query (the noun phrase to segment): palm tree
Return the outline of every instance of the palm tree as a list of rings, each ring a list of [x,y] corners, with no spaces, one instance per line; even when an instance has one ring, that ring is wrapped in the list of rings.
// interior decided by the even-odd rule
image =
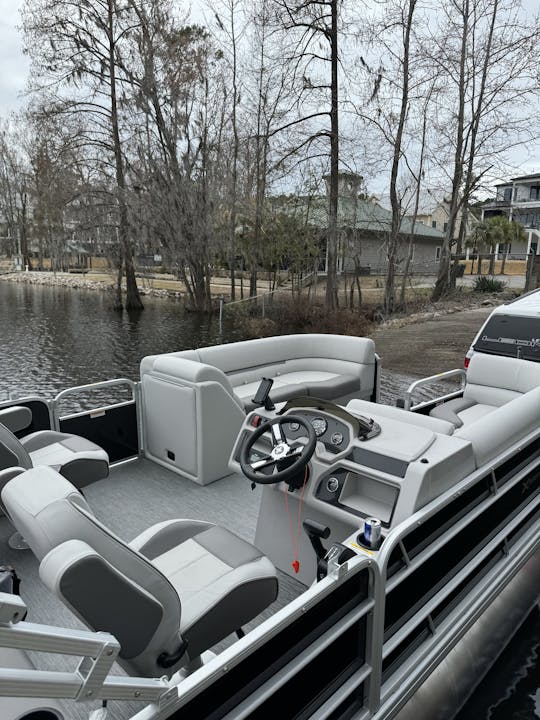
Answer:
[[[496,246],[505,245],[505,250],[501,267],[501,274],[504,273],[507,251],[508,246],[513,242],[522,242],[526,240],[526,236],[524,228],[521,223],[509,220],[507,216],[503,215],[500,215],[488,218],[476,224],[467,238],[465,243],[467,247],[475,247],[478,251],[478,274],[481,274],[481,251],[489,250],[490,254],[490,259],[489,274],[494,275],[495,250]]]

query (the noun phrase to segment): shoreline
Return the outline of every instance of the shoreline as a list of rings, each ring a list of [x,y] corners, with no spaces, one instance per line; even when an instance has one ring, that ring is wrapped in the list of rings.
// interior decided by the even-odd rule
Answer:
[[[0,281],[51,287],[63,287],[76,290],[86,290],[106,292],[114,292],[116,284],[114,278],[100,279],[107,273],[99,273],[95,279],[90,273],[79,273],[36,271],[7,273],[0,275]],[[142,283],[138,283],[139,291],[141,295],[176,299],[184,297],[185,293],[178,289],[173,289],[149,287]],[[125,280],[121,286],[125,289]]]
[[[520,293],[508,289],[499,294],[487,293],[474,294],[466,291],[461,298],[459,292],[455,297],[433,304],[426,300],[425,309],[416,309],[409,313],[397,315],[377,324],[378,327],[396,328],[414,323],[422,323],[445,315],[495,306]],[[107,273],[79,273],[40,271],[21,271],[16,272],[0,274],[0,281],[41,286],[68,288],[74,290],[89,290],[95,292],[113,293],[115,289],[115,279]],[[180,281],[164,277],[136,278],[141,296],[175,300],[185,299],[187,295]],[[216,300],[221,295],[215,293]],[[364,305],[374,305],[373,301]],[[158,287],[163,284],[170,287]],[[223,286],[228,289],[228,285]]]

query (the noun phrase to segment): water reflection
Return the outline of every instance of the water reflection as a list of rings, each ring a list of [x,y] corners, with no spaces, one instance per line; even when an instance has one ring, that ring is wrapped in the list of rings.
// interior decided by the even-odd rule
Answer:
[[[50,397],[66,387],[119,377],[138,379],[140,359],[146,355],[217,343],[221,341],[216,320],[183,313],[179,302],[145,298],[145,312],[133,314],[112,311],[110,296],[105,293],[0,282],[0,336],[2,340],[2,370],[0,381],[0,397],[6,399],[10,390],[17,395],[38,394]],[[233,333],[224,336],[223,341],[234,339]]]

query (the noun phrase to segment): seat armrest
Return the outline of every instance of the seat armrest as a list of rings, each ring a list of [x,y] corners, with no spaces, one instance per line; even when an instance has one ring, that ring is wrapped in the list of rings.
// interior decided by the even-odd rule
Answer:
[[[14,466],[0,470],[0,492],[10,479],[28,470],[20,466]]]
[[[213,526],[213,523],[186,519],[174,519],[155,524],[134,538],[129,544],[132,549],[138,551],[148,559],[151,560],[184,542],[195,535]]]
[[[14,466],[0,470],[0,497],[3,489],[7,484],[10,480],[24,472],[25,472],[25,468],[18,466]],[[8,515],[3,502],[0,501],[0,509],[4,514]]]
[[[0,410],[0,422],[8,428],[13,433],[23,430],[31,425],[32,421],[32,412],[28,407],[22,406],[11,406]]]

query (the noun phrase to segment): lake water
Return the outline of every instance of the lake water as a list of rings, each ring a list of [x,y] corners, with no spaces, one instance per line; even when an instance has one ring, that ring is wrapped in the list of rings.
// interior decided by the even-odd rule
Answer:
[[[120,377],[138,380],[140,358],[147,355],[240,339],[231,329],[225,328],[223,338],[219,334],[216,321],[183,314],[179,304],[169,300],[145,298],[145,310],[137,316],[120,315],[111,309],[111,298],[105,293],[0,282],[0,400],[8,399],[10,391],[16,395],[38,394],[51,398],[64,388]],[[535,720],[540,717],[540,610],[537,606],[493,669],[456,720]]]

